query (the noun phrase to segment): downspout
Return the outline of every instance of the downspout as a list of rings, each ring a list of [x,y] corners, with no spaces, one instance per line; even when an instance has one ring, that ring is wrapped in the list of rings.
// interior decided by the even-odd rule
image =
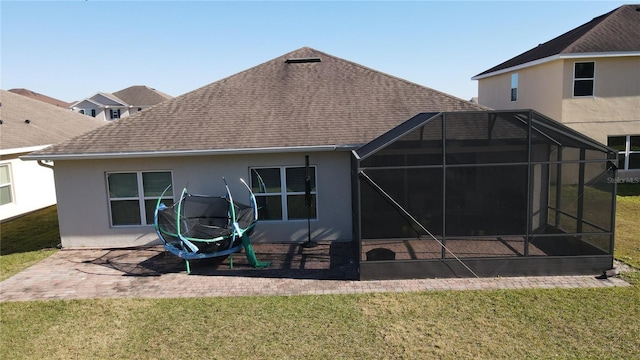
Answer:
[[[40,166],[48,168],[53,170],[54,169],[54,165],[50,165],[43,162],[45,161],[41,160],[37,160],[38,165],[40,165]]]
[[[51,165],[47,164],[42,160],[37,160],[37,164],[43,167],[51,169],[53,172],[54,170],[54,165]],[[56,248],[60,250],[61,248],[62,250],[62,243],[58,243],[60,244],[57,244]],[[56,206],[57,204],[57,199],[56,201]]]

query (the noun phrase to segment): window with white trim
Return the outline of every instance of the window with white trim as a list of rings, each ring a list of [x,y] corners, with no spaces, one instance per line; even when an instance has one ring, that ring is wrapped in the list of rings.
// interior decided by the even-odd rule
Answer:
[[[307,175],[305,167],[282,167],[250,168],[251,187],[257,200],[259,220],[300,220],[310,218],[317,219],[316,166],[309,166],[308,180],[310,193],[310,199],[306,198]],[[309,200],[310,207],[306,205]]]
[[[158,199],[165,189],[172,184],[172,173],[169,171],[137,171],[135,172],[111,172],[106,174],[111,224],[113,226],[140,225],[152,225],[155,207]],[[164,203],[173,203],[173,193],[171,189],[162,198],[168,200]]]
[[[623,170],[640,169],[640,135],[628,135],[624,136],[609,136],[608,138],[607,145],[612,148],[618,150],[618,169]]]
[[[595,63],[595,62],[575,62],[574,65],[573,95],[573,97],[594,96]]]
[[[0,205],[3,205],[13,203],[13,189],[12,182],[11,169],[10,164],[2,164],[0,167]]]
[[[518,73],[515,73],[511,75],[511,101],[513,102],[517,101],[518,95]]]

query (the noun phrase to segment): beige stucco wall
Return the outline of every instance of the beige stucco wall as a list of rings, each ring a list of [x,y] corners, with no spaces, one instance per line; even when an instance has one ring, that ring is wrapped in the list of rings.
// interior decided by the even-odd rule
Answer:
[[[0,161],[3,164],[8,163],[11,169],[13,197],[14,202],[0,206],[0,220],[4,220],[52,205],[56,204],[56,195],[53,170],[39,165],[36,161],[23,161],[17,157],[27,153],[16,153],[18,154],[4,155]]]
[[[497,110],[529,109],[533,109],[558,121],[562,114],[560,99],[562,95],[562,81],[563,67],[561,61],[555,61],[536,66],[502,74],[478,80],[478,99],[479,103]],[[518,74],[518,101],[511,101],[511,76],[514,72]]]
[[[635,57],[597,58],[590,58],[580,59],[580,61],[595,61],[595,96],[574,98],[572,92],[574,60],[564,60],[564,68],[563,81],[566,85],[563,93],[561,122],[594,139],[606,144],[607,136],[618,135],[640,134],[640,57]]]
[[[55,170],[61,238],[64,247],[114,247],[139,246],[159,242],[152,226],[110,227],[105,172],[117,171],[171,170],[173,174],[174,196],[178,196],[186,184],[192,193],[225,195],[222,175],[226,178],[236,201],[248,203],[248,193],[238,178],[248,179],[250,166],[304,166],[304,154],[277,154],[273,155],[251,155],[213,156],[82,161],[78,160],[57,161]],[[350,156],[348,152],[310,153],[310,163],[317,166],[318,218],[311,221],[313,240],[351,240]],[[287,221],[260,221],[251,239],[256,242],[290,242],[307,240],[307,220]]]
[[[606,145],[608,136],[640,134],[640,57],[635,56],[627,57],[606,57],[557,60],[523,69],[478,80],[479,103],[498,110],[523,109],[531,108],[582,133]],[[574,65],[576,61],[584,62],[595,61],[595,96],[573,98],[573,77]],[[518,73],[519,78],[518,91],[518,101],[510,102],[511,74]]]

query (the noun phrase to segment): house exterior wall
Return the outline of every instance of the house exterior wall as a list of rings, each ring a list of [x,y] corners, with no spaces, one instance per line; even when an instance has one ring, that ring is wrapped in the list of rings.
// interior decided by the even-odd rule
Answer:
[[[478,80],[479,103],[497,110],[506,110],[531,108],[605,145],[609,136],[640,135],[640,56],[613,56],[572,59],[561,59]],[[595,62],[594,81],[594,96],[573,97],[574,75],[574,66],[576,62]],[[518,98],[515,102],[510,101],[511,74],[518,73]],[[640,178],[640,169],[620,170],[620,176],[628,178]]]
[[[56,204],[56,195],[53,170],[39,165],[34,161],[22,161],[18,157],[27,153],[17,153],[9,155],[3,155],[0,164],[9,164],[11,169],[13,202],[4,205],[0,205],[0,220],[4,220],[46,207]]]
[[[84,247],[120,247],[145,245],[159,242],[152,226],[111,227],[106,182],[106,172],[168,170],[172,171],[174,197],[178,197],[183,187],[187,186],[192,193],[216,195],[225,195],[225,190],[222,176],[226,178],[236,201],[248,203],[248,193],[238,178],[249,180],[249,167],[304,166],[304,153],[288,154],[207,156],[189,157],[95,160],[78,160],[56,161],[55,172],[61,238],[63,247],[71,248]],[[316,166],[317,176],[318,217],[311,221],[312,239],[338,241],[351,240],[350,158],[348,152],[310,152],[310,164]],[[299,242],[307,240],[307,219],[291,221],[259,221],[252,237],[253,242]]]
[[[605,144],[607,143],[607,136],[620,135],[640,134],[640,57],[585,58],[578,61],[583,62],[595,61],[595,85],[593,97],[573,97],[573,70],[575,59],[564,60],[563,84],[565,84],[562,99],[562,115],[556,119],[588,136]]]
[[[95,118],[106,121],[112,121],[118,119],[111,119],[110,114],[110,110],[112,109],[115,111],[120,110],[120,118],[127,117],[137,112],[139,107],[114,105],[109,105],[105,107],[100,106],[94,103],[85,100],[77,104],[71,108],[71,110],[78,113],[84,109],[84,115],[91,116],[91,110],[95,110],[96,115]]]
[[[563,75],[563,66],[561,60],[547,63],[481,79],[478,82],[478,100],[480,104],[499,110],[533,109],[549,117],[560,121],[562,115]],[[511,101],[511,76],[514,72],[518,74],[518,96],[516,101]]]
[[[105,114],[105,109],[91,102],[87,101],[82,101],[71,108],[71,110],[78,113],[82,110],[84,110],[86,116],[91,116],[91,110],[95,110],[96,114],[95,118],[102,120],[108,120]]]

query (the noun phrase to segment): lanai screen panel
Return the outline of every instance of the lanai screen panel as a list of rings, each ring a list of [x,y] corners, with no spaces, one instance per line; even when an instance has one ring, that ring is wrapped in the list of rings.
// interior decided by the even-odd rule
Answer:
[[[615,192],[615,153],[604,146],[533,111],[526,110],[507,112],[466,112],[418,115],[395,129],[355,151],[358,192],[356,208],[361,261],[460,259],[588,255],[611,255],[613,246],[613,219]]]
[[[532,146],[532,169],[543,172],[548,179],[548,189],[546,213],[547,221],[531,221],[530,248],[541,250],[537,252],[531,252],[531,256],[563,256],[612,255],[613,247],[613,239],[615,192],[615,171],[616,155],[613,151],[567,128],[559,126],[551,120],[533,112],[532,123],[532,131],[534,142]],[[549,154],[547,162],[537,153],[547,144]]]

